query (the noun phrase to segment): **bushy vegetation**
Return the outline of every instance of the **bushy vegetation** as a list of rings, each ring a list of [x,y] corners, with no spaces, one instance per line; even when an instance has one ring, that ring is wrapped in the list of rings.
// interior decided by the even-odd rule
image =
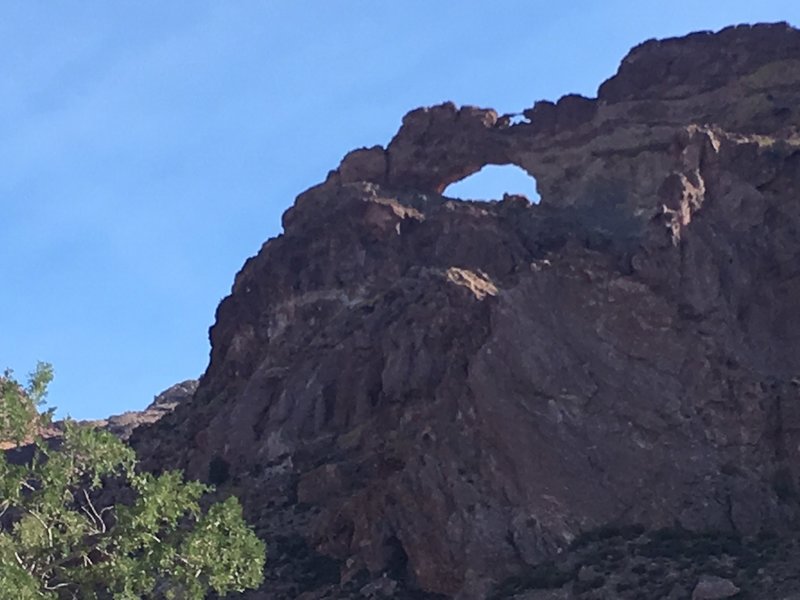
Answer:
[[[266,548],[244,521],[239,501],[233,497],[205,508],[201,500],[211,488],[198,482],[185,482],[180,471],[170,471],[157,476],[137,471],[134,451],[110,433],[66,421],[61,437],[47,440],[39,434],[51,419],[52,411],[40,412],[52,374],[51,366],[41,363],[23,387],[8,370],[0,379],[0,441],[7,447],[31,443],[31,453],[13,461],[0,451],[0,589],[3,597],[18,600],[79,600],[202,599],[210,589],[221,595],[261,585]]]

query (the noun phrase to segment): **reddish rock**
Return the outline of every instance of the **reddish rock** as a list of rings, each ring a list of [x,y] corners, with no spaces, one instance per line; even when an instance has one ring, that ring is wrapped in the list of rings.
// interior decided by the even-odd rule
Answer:
[[[446,596],[483,597],[491,584],[560,550],[581,532],[609,523],[752,532],[779,528],[799,517],[800,401],[800,32],[785,25],[744,27],[645,44],[633,50],[594,100],[573,96],[526,111],[531,123],[500,124],[495,111],[447,104],[411,111],[389,146],[351,152],[325,182],[301,194],[284,216],[284,232],[244,264],[211,329],[211,361],[194,398],[133,438],[147,465],[185,467],[193,478],[224,472],[272,548],[270,579],[256,598],[296,597],[316,587],[334,590],[366,572]],[[465,202],[440,196],[447,185],[489,164],[515,164],[535,176],[542,201]],[[289,564],[315,559],[320,581],[299,585]]]

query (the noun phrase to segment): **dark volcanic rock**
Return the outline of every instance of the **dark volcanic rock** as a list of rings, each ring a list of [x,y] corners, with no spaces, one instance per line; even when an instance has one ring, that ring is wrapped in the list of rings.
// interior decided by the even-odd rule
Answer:
[[[324,182],[300,195],[284,217],[284,232],[244,264],[211,329],[212,359],[193,400],[132,437],[148,465],[175,466],[240,494],[264,538],[278,541],[264,590],[251,598],[338,597],[364,597],[359,577],[390,574],[395,597],[412,597],[406,587],[453,596],[484,597],[496,583],[559,552],[581,533],[610,523],[753,534],[785,527],[798,519],[800,424],[800,32],[785,25],[745,27],[645,44],[633,50],[594,100],[571,95],[524,112],[531,121],[510,126],[492,110],[448,104],[411,111],[389,146],[352,151]],[[441,196],[446,186],[489,164],[515,164],[536,177],[541,204],[510,196],[501,201],[465,202]],[[585,570],[581,585],[590,590],[594,575]]]

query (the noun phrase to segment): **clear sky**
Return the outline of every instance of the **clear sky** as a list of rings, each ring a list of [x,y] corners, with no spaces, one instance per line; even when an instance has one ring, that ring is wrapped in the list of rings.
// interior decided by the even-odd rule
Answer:
[[[632,46],[649,38],[674,36],[738,23],[785,20],[800,25],[800,0],[545,1],[323,0],[201,1],[5,0],[0,6],[0,362],[24,376],[39,359],[53,363],[57,372],[49,400],[64,414],[88,419],[146,406],[162,388],[203,372],[208,358],[207,334],[218,301],[228,293],[235,273],[265,240],[280,233],[280,217],[301,191],[321,181],[350,148],[388,143],[408,109],[450,100],[513,112],[571,92],[592,96]],[[461,197],[499,197],[503,190],[533,193],[532,180],[500,174],[460,184]]]

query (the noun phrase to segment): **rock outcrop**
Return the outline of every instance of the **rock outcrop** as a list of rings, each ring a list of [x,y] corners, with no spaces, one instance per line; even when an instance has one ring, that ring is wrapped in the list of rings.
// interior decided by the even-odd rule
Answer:
[[[128,440],[135,429],[139,426],[153,424],[167,414],[171,412],[181,403],[187,402],[193,397],[199,382],[195,380],[186,380],[171,386],[156,396],[150,404],[142,411],[128,411],[118,415],[114,415],[102,420],[85,421],[81,423],[106,429],[123,440]]]
[[[283,217],[284,232],[246,262],[216,314],[210,364],[192,401],[132,436],[147,465],[179,467],[241,495],[272,549],[268,584],[252,598],[298,597],[299,592],[388,573],[403,585],[448,596],[485,597],[494,583],[565,548],[580,533],[608,524],[725,531],[748,535],[783,528],[797,520],[800,470],[800,31],[777,23],[644,43],[631,51],[594,99],[569,95],[556,102],[538,102],[524,113],[528,120],[512,125],[492,110],[446,104],[409,112],[389,146],[355,150],[322,183],[301,194]],[[534,177],[542,200],[535,205],[516,195],[478,203],[443,197],[444,188],[489,164],[516,164]],[[289,547],[300,547],[313,581],[291,582]]]

